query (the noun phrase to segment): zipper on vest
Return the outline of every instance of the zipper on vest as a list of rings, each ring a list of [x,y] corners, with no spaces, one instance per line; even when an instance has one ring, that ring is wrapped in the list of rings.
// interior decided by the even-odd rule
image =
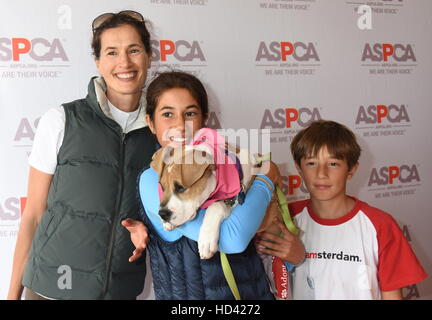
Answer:
[[[113,221],[110,239],[109,249],[108,254],[106,274],[105,284],[103,292],[103,296],[104,298],[108,290],[110,279],[112,259],[113,252],[115,240],[115,232],[118,221],[118,218],[120,214],[120,210],[121,202],[123,196],[124,182],[124,162],[125,154],[125,141],[126,135],[123,131],[121,134],[120,155],[120,162],[119,166],[120,174],[120,187],[115,210],[115,215]]]

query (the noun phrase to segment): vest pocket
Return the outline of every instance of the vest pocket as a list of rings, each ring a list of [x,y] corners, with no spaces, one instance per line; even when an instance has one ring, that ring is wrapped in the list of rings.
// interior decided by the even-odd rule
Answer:
[[[46,267],[57,267],[62,265],[66,265],[79,272],[96,273],[105,268],[107,252],[110,237],[111,229],[109,220],[100,215],[90,213],[76,212],[68,207],[64,207],[62,212],[57,211],[46,232],[46,239],[40,252],[40,257]],[[119,227],[124,228],[119,223]],[[125,259],[127,264],[127,257]]]
[[[41,235],[40,251],[42,251],[45,246],[55,232],[58,227],[63,219],[65,214],[64,209],[60,206],[53,206],[53,209],[48,209],[43,218],[45,221],[45,218],[47,222],[41,221]]]

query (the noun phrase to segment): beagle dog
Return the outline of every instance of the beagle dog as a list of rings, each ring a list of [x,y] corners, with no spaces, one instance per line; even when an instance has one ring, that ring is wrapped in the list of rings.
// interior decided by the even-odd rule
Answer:
[[[210,259],[218,250],[218,246],[220,225],[225,218],[229,216],[233,205],[243,200],[244,193],[250,186],[260,165],[247,150],[231,148],[215,130],[204,128],[197,132],[191,145],[186,145],[174,147],[168,146],[161,148],[154,154],[150,166],[158,173],[160,202],[159,214],[163,222],[163,227],[167,230],[171,230],[195,218],[197,210],[201,208],[207,208],[200,231],[198,242],[199,253],[202,259]],[[273,219],[277,217],[282,221],[281,214],[274,194],[258,232],[265,231],[277,234],[278,230],[272,223]],[[270,168],[280,174],[276,166],[271,163]]]

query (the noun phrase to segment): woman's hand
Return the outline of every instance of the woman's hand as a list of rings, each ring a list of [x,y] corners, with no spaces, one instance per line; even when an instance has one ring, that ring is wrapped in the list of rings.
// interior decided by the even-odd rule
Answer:
[[[133,255],[129,258],[129,262],[132,262],[140,258],[146,247],[149,240],[148,235],[148,231],[145,225],[140,221],[128,218],[122,221],[121,224],[130,232],[131,240],[135,246],[136,249],[133,251]]]
[[[283,223],[276,219],[274,222],[281,232],[281,235],[279,236],[269,232],[262,232],[257,234],[255,238],[255,244],[258,251],[262,253],[272,255],[290,263],[295,265],[300,263],[304,260],[305,256],[305,250],[302,242],[299,237],[291,233],[286,227]]]

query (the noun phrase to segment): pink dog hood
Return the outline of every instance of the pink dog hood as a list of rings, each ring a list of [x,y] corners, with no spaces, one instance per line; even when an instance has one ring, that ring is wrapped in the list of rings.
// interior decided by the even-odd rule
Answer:
[[[235,197],[241,190],[241,184],[239,172],[236,166],[236,156],[226,152],[225,143],[225,139],[215,130],[208,128],[203,128],[196,132],[196,133],[189,145],[206,147],[204,148],[199,148],[210,152],[216,169],[216,187],[209,197],[200,207],[204,209],[209,207],[213,203],[217,201],[229,199]],[[160,200],[162,199],[163,195],[162,185],[158,184],[158,191]]]
[[[217,184],[214,192],[210,195],[209,199],[202,204],[200,208],[206,208],[216,201],[229,199],[237,195],[241,190],[241,183],[238,171],[236,165],[236,159],[235,155],[230,156],[230,155],[226,153],[225,140],[216,130],[208,128],[203,128],[196,132],[196,133],[190,145],[204,145],[212,154],[216,170],[216,176]]]

